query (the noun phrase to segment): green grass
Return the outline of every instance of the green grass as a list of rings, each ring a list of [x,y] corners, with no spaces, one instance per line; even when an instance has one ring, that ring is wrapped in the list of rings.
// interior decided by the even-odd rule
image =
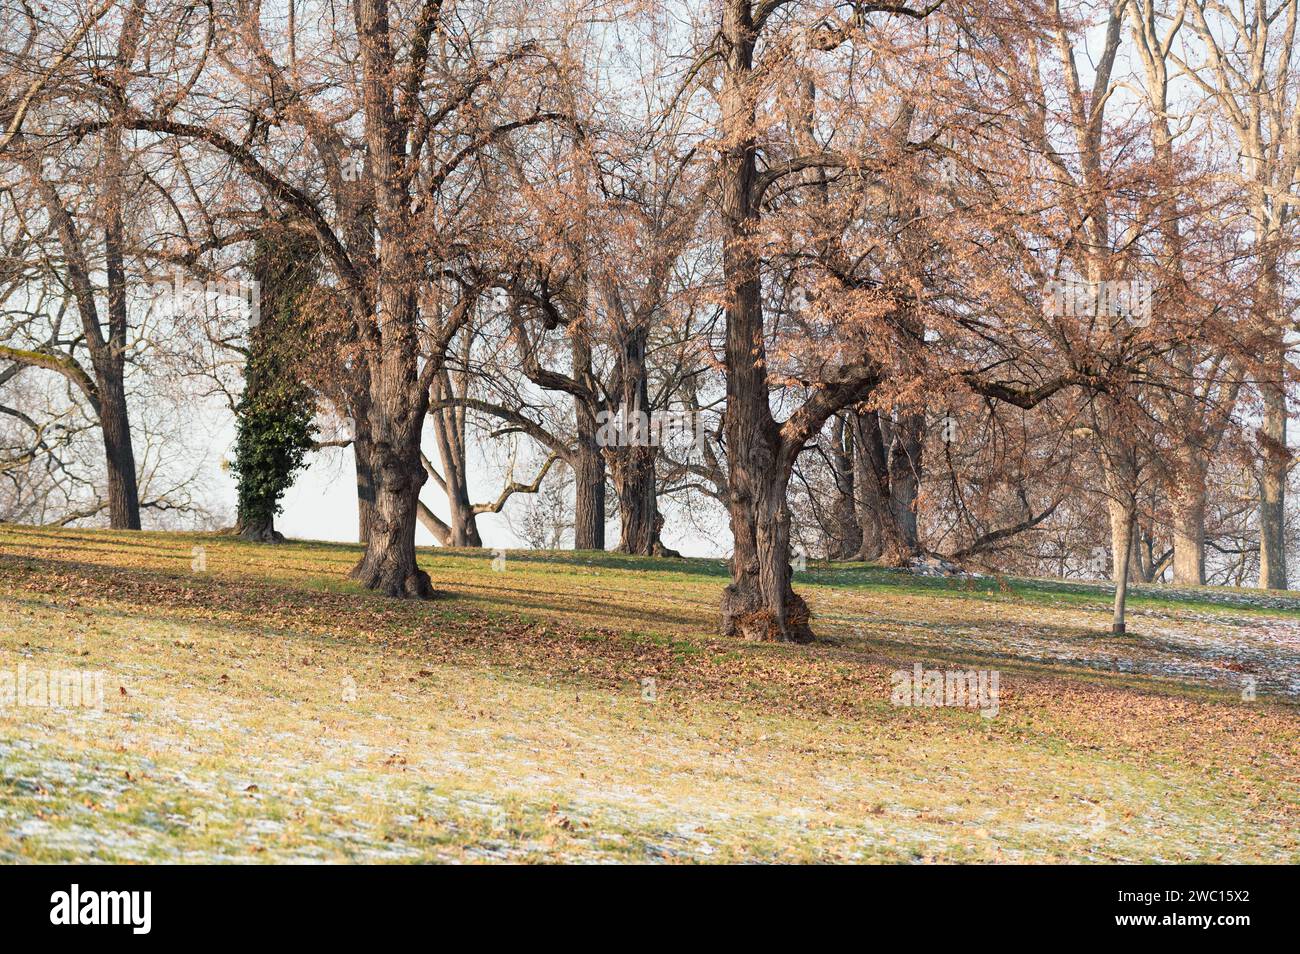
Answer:
[[[263,547],[220,536],[0,527],[0,670],[90,670],[106,672],[109,691],[103,710],[0,706],[0,861],[972,861],[1281,862],[1298,860],[1300,633],[1295,607],[1234,591],[1146,589],[1135,595],[1129,636],[1108,634],[1109,594],[1101,587],[1042,580],[933,580],[859,564],[810,565],[795,581],[814,611],[819,642],[809,647],[745,643],[716,636],[716,604],[728,574],[719,560],[646,560],[605,553],[510,553],[500,573],[486,551],[422,550],[421,561],[443,595],[432,603],[393,602],[361,591],[345,578],[359,548],[311,541]],[[928,668],[999,670],[999,714],[890,705],[890,673],[920,662]],[[204,547],[206,571],[192,571],[193,547]],[[1244,680],[1254,679],[1258,698],[1243,699]]]

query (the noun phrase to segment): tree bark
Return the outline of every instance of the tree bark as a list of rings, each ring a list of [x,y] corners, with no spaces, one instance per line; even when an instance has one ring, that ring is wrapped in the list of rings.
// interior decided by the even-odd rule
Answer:
[[[1203,466],[1199,465],[1193,474],[1184,475],[1182,484],[1174,490],[1172,499],[1173,573],[1173,583],[1181,585],[1201,586],[1205,584],[1205,532],[1206,492]]]
[[[850,560],[857,558],[863,547],[863,531],[858,519],[855,485],[856,470],[855,427],[846,420],[845,415],[837,415],[833,420],[831,450],[832,473],[835,485],[835,495],[830,514],[830,554],[833,559]]]
[[[613,469],[613,474],[620,516],[620,536],[618,552],[646,556],[654,555],[658,540],[657,536],[658,516],[656,494],[655,447],[631,446],[618,449],[617,462]]]
[[[1285,545],[1285,492],[1289,455],[1287,448],[1285,391],[1281,383],[1282,370],[1278,368],[1275,372],[1279,383],[1269,382],[1264,384],[1264,419],[1261,433],[1264,455],[1259,484],[1260,494],[1260,587],[1267,589],[1286,589],[1288,584]]]
[[[606,448],[618,501],[620,517],[620,537],[618,552],[652,557],[659,547],[656,469],[658,452],[653,426],[653,412],[650,406],[646,356],[648,328],[641,323],[622,334],[622,346],[616,373],[620,386],[620,400],[629,426],[628,443],[624,446]]]
[[[885,463],[886,457],[877,411],[856,412],[853,417],[854,437],[854,480],[856,517],[862,535],[858,559],[865,561],[874,561],[881,557],[884,547],[884,531],[882,525],[882,513],[887,509],[886,496],[888,492],[888,477]]]
[[[369,542],[374,522],[374,511],[376,500],[376,489],[374,471],[372,462],[373,448],[368,420],[362,415],[354,418],[354,433],[352,445],[354,454],[358,511],[358,539],[362,544]]]
[[[577,550],[605,550],[605,502],[606,486],[605,463],[595,439],[596,423],[594,416],[584,402],[575,398],[577,425],[577,444],[574,469],[575,497],[574,546]]]
[[[97,375],[100,406],[100,420],[105,453],[110,524],[111,529],[139,530],[141,526],[137,479],[121,368]]]
[[[891,566],[906,566],[921,553],[918,530],[917,507],[922,470],[925,421],[923,413],[908,413],[901,416],[893,426],[888,458],[889,501],[888,526],[882,561]]]
[[[397,433],[398,440],[375,442],[371,456],[375,491],[375,503],[372,509],[365,553],[350,575],[364,586],[389,596],[425,599],[433,597],[434,593],[429,576],[418,567],[415,549],[415,534],[420,489],[427,478],[419,456],[419,427],[408,425],[404,433]]]
[[[575,550],[604,550],[606,545],[605,519],[606,465],[597,441],[598,426],[595,409],[590,402],[575,393],[574,398],[576,441],[573,463],[575,486],[574,543]],[[576,380],[592,381],[590,347],[580,331],[572,337],[573,371]]]

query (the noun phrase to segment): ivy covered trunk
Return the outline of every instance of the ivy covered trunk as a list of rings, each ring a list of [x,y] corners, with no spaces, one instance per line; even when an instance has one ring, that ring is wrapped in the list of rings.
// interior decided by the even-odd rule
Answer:
[[[233,469],[237,480],[238,506],[237,533],[250,541],[271,542],[282,539],[273,524],[281,508],[281,499],[302,465],[306,452],[314,446],[314,396],[296,368],[303,351],[302,321],[297,309],[314,280],[316,251],[313,243],[264,237],[256,243],[251,269],[261,301],[253,312],[257,318],[250,331],[243,395],[235,408],[237,433]]]

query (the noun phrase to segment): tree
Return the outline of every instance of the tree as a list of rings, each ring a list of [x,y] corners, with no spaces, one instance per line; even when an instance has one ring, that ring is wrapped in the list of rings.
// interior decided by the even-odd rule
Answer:
[[[334,19],[333,10],[317,10],[313,24],[295,24],[318,39],[300,49],[252,4],[237,4],[215,27],[233,45],[221,57],[205,60],[204,96],[131,113],[126,127],[182,140],[220,156],[318,244],[321,261],[355,329],[348,356],[360,385],[352,395],[359,436],[353,450],[368,457],[362,468],[374,485],[364,555],[351,574],[365,586],[391,596],[425,598],[434,595],[428,575],[417,566],[414,541],[421,487],[426,479],[419,448],[432,384],[443,368],[446,351],[487,285],[474,259],[490,248],[490,152],[516,130],[564,118],[538,101],[550,66],[526,35],[492,10],[454,11],[434,0],[399,10],[384,0],[360,0],[350,5],[351,30]]]
[[[238,517],[237,532],[247,539],[270,543],[281,538],[274,527],[274,517],[280,512],[280,500],[301,467],[306,453],[315,447],[313,422],[316,406],[313,391],[304,383],[299,366],[305,352],[302,325],[311,319],[301,312],[315,277],[316,242],[305,242],[301,236],[278,237],[270,235],[256,242],[250,271],[261,299],[257,311],[259,319],[251,329],[244,376],[244,391],[235,409],[237,438],[232,469],[237,481]]]
[[[74,52],[107,11],[102,6],[81,20],[53,64],[25,63],[25,71],[45,80],[20,101],[6,134],[6,151],[23,169],[30,198],[22,212],[40,210],[41,219],[27,219],[31,228],[47,230],[57,245],[61,271],[57,281],[67,281],[80,323],[80,338],[68,341],[59,332],[29,348],[0,345],[0,358],[61,374],[78,388],[98,419],[103,439],[110,526],[115,529],[140,529],[140,504],[125,381],[128,345],[127,198],[133,173],[123,137],[123,104],[141,39],[144,5],[135,1],[124,9],[108,67],[79,62]],[[79,158],[98,167],[95,175],[84,174],[64,182],[76,140],[70,136],[64,113],[76,114],[80,109],[99,115],[98,136]],[[42,25],[29,18],[33,41]],[[89,367],[75,353],[84,347]],[[27,49],[41,49],[41,43],[32,42]],[[95,283],[102,273],[103,291]]]
[[[1262,464],[1259,473],[1260,587],[1287,588],[1285,525],[1286,478],[1291,457],[1287,445],[1287,347],[1284,334],[1290,323],[1283,277],[1295,251],[1295,206],[1298,199],[1296,174],[1300,168],[1300,96],[1297,92],[1294,58],[1300,5],[1296,0],[1281,0],[1271,11],[1265,2],[1240,3],[1236,7],[1199,0],[1187,0],[1177,15],[1186,16],[1199,42],[1185,54],[1170,53],[1182,76],[1190,80],[1203,96],[1205,107],[1234,134],[1240,167],[1230,174],[1243,191],[1243,204],[1249,219],[1253,257],[1251,302],[1254,331],[1268,339],[1257,367],[1264,415],[1257,436]]]

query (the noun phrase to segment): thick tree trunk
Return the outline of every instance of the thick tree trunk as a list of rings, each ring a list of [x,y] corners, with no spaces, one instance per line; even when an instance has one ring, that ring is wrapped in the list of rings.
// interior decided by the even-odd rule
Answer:
[[[110,524],[113,529],[139,530],[141,526],[136,471],[123,383],[121,373],[111,373],[99,377],[100,419],[105,453]]]
[[[789,475],[781,455],[781,438],[769,402],[759,266],[750,232],[760,221],[754,198],[756,171],[755,110],[751,87],[754,28],[750,0],[724,0],[722,14],[722,46],[725,58],[721,99],[723,148],[719,170],[722,225],[724,229],[723,272],[727,287],[725,361],[727,398],[725,424],[729,462],[729,508],[734,544],[731,566],[732,582],[724,592],[721,608],[723,634],[759,639],[810,641],[812,637],[807,606],[790,586],[790,516],[785,497]]]
[[[376,442],[371,459],[374,468],[375,498],[365,553],[350,575],[365,586],[392,597],[431,598],[434,594],[429,576],[416,565],[415,534],[420,489],[427,477],[419,457],[419,427],[414,427],[414,434],[401,435],[405,439],[394,443]]]
[[[434,594],[428,575],[416,565],[415,540],[420,489],[427,478],[420,456],[422,427],[428,410],[430,379],[420,377],[425,371],[440,372],[445,353],[423,354],[420,332],[421,319],[418,290],[426,263],[417,260],[413,239],[418,233],[411,216],[411,200],[400,173],[405,162],[402,127],[394,112],[396,75],[387,4],[384,0],[362,0],[353,7],[359,41],[360,85],[368,166],[374,192],[374,231],[377,241],[373,311],[375,338],[366,344],[364,356],[368,369],[368,420],[373,445],[370,457],[375,490],[375,501],[365,553],[351,575],[366,587],[394,597],[431,598]]]
[[[656,472],[657,448],[653,425],[653,411],[650,406],[647,370],[645,362],[648,333],[646,326],[639,325],[624,333],[617,371],[623,411],[628,422],[629,440],[626,446],[607,448],[618,501],[620,520],[619,552],[653,557],[659,545]]]
[[[1206,493],[1204,483],[1197,484],[1190,482],[1177,489],[1172,503],[1173,543],[1173,580],[1174,584],[1199,586],[1205,584],[1205,531]]]
[[[574,466],[575,494],[574,547],[578,550],[605,550],[605,500],[606,486],[605,463],[595,439],[596,425],[595,418],[581,401],[577,401],[578,435]]]
[[[647,446],[631,446],[616,449],[618,462],[614,469],[614,481],[617,494],[620,518],[620,537],[618,552],[647,556],[654,556],[658,542],[657,529],[659,525],[656,496],[656,477],[655,470],[656,448]]]
[[[236,535],[247,541],[261,543],[274,543],[283,541],[283,535],[275,530],[273,519],[253,520],[241,519],[235,529]]]
[[[787,481],[774,467],[755,472],[740,481],[732,480],[733,498],[731,518],[735,547],[731,561],[732,583],[724,592],[722,603],[723,635],[766,641],[771,640],[802,642],[812,642],[809,611],[803,599],[791,587],[792,568],[790,562],[790,516],[786,501]],[[755,496],[747,503],[738,503],[735,489],[738,483]],[[763,456],[759,451],[750,460]],[[737,465],[733,462],[733,476]]]

